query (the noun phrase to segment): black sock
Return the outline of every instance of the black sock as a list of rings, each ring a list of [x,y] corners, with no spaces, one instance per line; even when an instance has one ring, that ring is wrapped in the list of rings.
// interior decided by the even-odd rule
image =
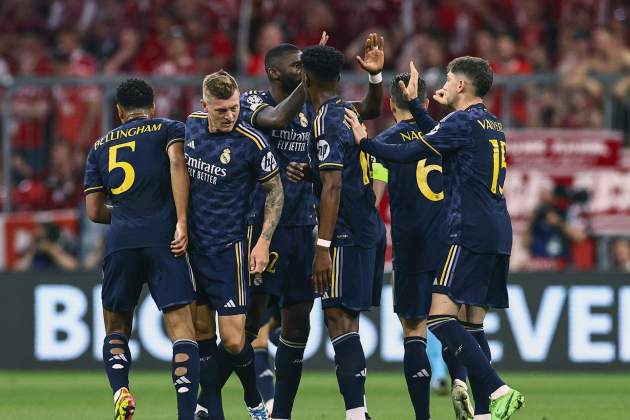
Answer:
[[[475,414],[490,414],[489,405],[490,401],[488,397],[488,391],[482,388],[483,384],[476,377],[471,375],[470,380],[473,395],[475,402]],[[491,353],[485,334],[483,327],[483,324],[462,323],[467,331],[473,336],[479,345],[489,362],[491,362]]]
[[[200,379],[201,391],[198,398],[197,404],[205,408],[208,412],[209,418],[215,420],[224,420],[224,416],[222,407],[221,390],[217,382],[218,367],[217,364],[217,350],[216,337],[206,340],[198,341],[200,358]]]
[[[264,348],[254,348],[257,387],[264,401],[267,401],[274,398],[274,379],[273,372],[270,365],[268,350]]]
[[[426,338],[415,336],[404,338],[404,372],[409,394],[415,411],[415,416],[417,420],[430,420],[429,404],[431,375],[431,369],[428,357],[426,351]]]
[[[466,383],[467,379],[467,371],[465,367],[462,363],[444,343],[442,343],[442,357],[447,367],[452,382],[453,380],[458,379],[465,383]]]
[[[290,419],[294,402],[302,375],[303,357],[306,343],[302,343],[292,342],[280,337],[275,359],[276,377],[276,384],[273,409],[272,418]]]
[[[103,361],[113,394],[122,387],[129,388],[129,371],[132,359],[128,345],[128,340],[126,336],[117,333],[113,333],[105,337],[103,344]]]
[[[359,333],[354,332],[349,332],[336,337],[331,340],[335,351],[335,356],[336,372],[340,391],[343,396],[346,410],[364,406],[365,383],[366,377],[366,362],[363,350],[361,345]]]
[[[434,315],[429,317],[427,324],[432,333],[438,337],[444,346],[447,346],[464,365],[467,368],[469,376],[475,376],[481,385],[486,398],[493,392],[505,384],[491,366],[488,360],[477,342],[454,317],[446,315]]]
[[[184,339],[175,341],[173,345],[172,374],[173,382],[176,392],[177,397],[178,415],[178,420],[188,420],[193,419],[195,412],[199,382],[200,369],[198,344],[194,341]]]
[[[244,393],[244,401],[248,407],[257,407],[262,401],[261,396],[256,387],[256,375],[254,361],[254,352],[250,342],[246,339],[244,348],[237,354],[232,354],[226,351],[223,345],[219,345],[219,353],[223,353],[224,357],[228,360],[231,365],[233,370],[237,375],[243,387]]]

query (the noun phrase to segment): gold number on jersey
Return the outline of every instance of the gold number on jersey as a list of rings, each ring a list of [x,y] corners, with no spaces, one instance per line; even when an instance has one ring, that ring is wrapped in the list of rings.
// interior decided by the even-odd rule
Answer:
[[[276,271],[276,266],[278,262],[279,258],[279,253],[275,251],[273,251],[269,253],[269,262],[265,270],[267,272],[271,273],[275,273]]]
[[[441,165],[435,164],[426,165],[427,158],[418,161],[416,171],[416,178],[418,187],[422,195],[426,198],[431,201],[439,201],[444,199],[444,191],[436,192],[433,191],[428,184],[428,176],[430,172],[436,170],[442,173],[442,169]]]
[[[491,191],[493,194],[497,194],[497,189],[499,195],[503,195],[503,189],[502,185],[498,185],[500,170],[503,168],[507,168],[506,157],[506,145],[505,141],[500,141],[496,139],[492,139],[488,141],[491,143],[493,151],[493,170],[491,187]]]
[[[117,153],[119,149],[129,147],[134,153],[135,151],[136,142],[134,141],[123,143],[110,147],[109,152],[109,156],[108,171],[111,172],[118,167],[124,171],[124,176],[123,181],[120,186],[111,189],[111,194],[117,195],[125,192],[131,188],[135,179],[135,172],[133,166],[128,162],[117,160]]]
[[[362,172],[363,184],[368,185],[372,178],[372,174],[371,159],[369,155],[362,151],[361,151],[359,155],[360,165]]]

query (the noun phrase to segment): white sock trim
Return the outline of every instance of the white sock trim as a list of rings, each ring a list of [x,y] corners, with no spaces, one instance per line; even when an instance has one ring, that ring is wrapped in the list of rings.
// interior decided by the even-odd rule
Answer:
[[[365,407],[356,407],[358,408],[354,408],[347,410],[346,411],[346,420],[365,420]]]

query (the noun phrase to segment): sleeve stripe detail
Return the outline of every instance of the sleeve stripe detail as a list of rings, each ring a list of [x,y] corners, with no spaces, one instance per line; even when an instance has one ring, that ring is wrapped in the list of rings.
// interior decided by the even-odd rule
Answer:
[[[95,192],[102,190],[106,189],[105,188],[104,186],[94,186],[96,187],[92,187],[86,188],[84,189],[84,193],[88,193]]]
[[[420,135],[420,140],[429,148],[435,153],[439,156],[442,156],[441,153],[432,146],[426,141],[422,135]]]
[[[257,146],[259,150],[263,150],[265,147],[265,142],[255,133],[247,129],[243,126],[240,125],[236,127],[236,131],[252,140]]]
[[[278,174],[279,170],[277,167],[275,170],[261,178],[258,180],[262,182],[267,180]]]
[[[207,118],[207,115],[196,115],[192,114],[188,117],[192,118],[205,119]]]
[[[263,109],[268,107],[271,105],[264,103],[263,103],[259,105],[253,112],[250,119],[250,124],[253,126],[255,126],[255,118],[258,113]]]
[[[170,146],[176,143],[183,143],[184,141],[184,139],[182,138],[175,138],[168,141],[166,146],[166,150],[168,150]]]
[[[333,167],[334,168],[343,168],[344,165],[343,164],[335,163],[321,163],[320,165],[319,163],[319,168]]]
[[[315,139],[316,139],[321,136],[324,132],[324,124],[323,124],[326,113],[327,112],[328,104],[326,104],[318,113],[314,121],[313,128],[314,126],[314,131]]]

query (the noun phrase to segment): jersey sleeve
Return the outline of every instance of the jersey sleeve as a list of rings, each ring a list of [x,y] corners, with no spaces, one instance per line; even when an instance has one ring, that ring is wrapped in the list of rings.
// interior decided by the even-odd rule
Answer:
[[[408,103],[409,109],[418,127],[422,133],[427,133],[433,130],[438,123],[438,122],[433,119],[422,105],[422,103],[418,97]]]
[[[389,176],[388,170],[383,164],[378,161],[377,161],[373,163],[372,167],[373,175],[373,179],[376,180],[386,183],[388,183],[388,174]]]
[[[262,97],[258,91],[247,91],[241,95],[240,100],[240,116],[241,120],[252,126],[256,127],[255,120],[256,116],[258,112],[266,107],[270,106],[269,104],[265,103]]]
[[[98,192],[105,192],[105,186],[100,174],[97,160],[96,151],[93,146],[89,152],[87,157],[85,169],[84,188],[84,194],[88,194]]]
[[[431,131],[418,141],[415,141],[404,144],[389,145],[367,140],[363,140],[360,144],[361,149],[377,158],[382,160],[400,163],[410,163],[425,158],[433,156],[441,156],[452,152],[468,144],[472,141],[472,132],[467,118],[460,113],[454,113],[440,121]]]
[[[343,166],[345,150],[343,142],[339,132],[339,128],[334,119],[327,116],[325,112],[317,117],[314,122],[314,127],[315,139],[317,147],[317,165],[320,170],[341,170]],[[338,124],[343,124],[342,120]]]
[[[179,142],[184,142],[186,129],[186,125],[179,121],[172,121],[169,125],[167,129],[167,136],[166,151],[172,145]]]

